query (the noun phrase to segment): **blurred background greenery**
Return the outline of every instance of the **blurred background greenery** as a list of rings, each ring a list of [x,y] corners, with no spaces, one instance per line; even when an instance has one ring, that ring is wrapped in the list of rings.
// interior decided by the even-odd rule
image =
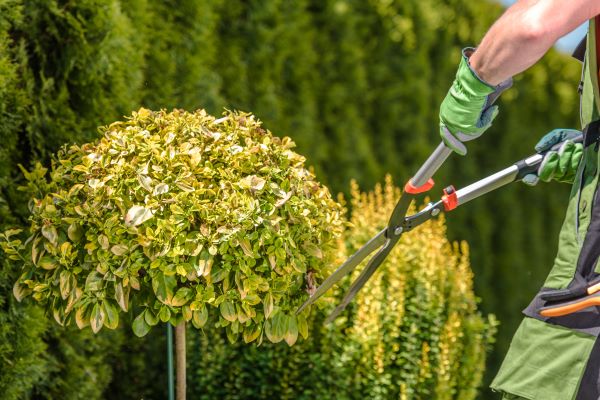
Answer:
[[[409,177],[437,144],[437,111],[454,75],[462,47],[476,44],[503,9],[493,1],[439,0],[200,0],[78,0],[0,0],[0,229],[24,223],[27,202],[15,188],[22,179],[17,164],[28,166],[36,160],[44,161],[64,143],[89,141],[97,136],[96,126],[114,121],[140,107],[202,109],[218,115],[224,107],[252,111],[276,134],[292,136],[322,181],[335,191],[347,191],[352,178],[368,189],[390,172],[401,183]],[[22,398],[26,392],[36,398],[94,398],[106,389],[122,398],[161,398],[164,394],[163,333],[156,331],[150,341],[134,341],[123,331],[106,333],[96,341],[89,333],[60,331],[35,308],[15,304],[10,291],[16,272],[0,258],[4,266],[0,271],[0,387],[10,387],[2,398]],[[496,344],[486,367],[487,380],[497,370],[526,304],[541,285],[554,256],[557,234],[567,201],[568,187],[547,184],[532,188],[516,184],[467,205],[448,216],[450,239],[466,239],[471,247],[471,262],[482,313],[494,313],[500,321]],[[581,65],[566,55],[552,50],[538,65],[515,79],[515,85],[500,101],[501,113],[492,129],[481,139],[469,145],[468,157],[454,156],[438,176],[438,190],[451,182],[458,187],[483,177],[532,152],[533,145],[541,135],[556,127],[578,127],[578,83]],[[126,359],[115,355],[141,355]],[[494,398],[487,390],[481,398]]]

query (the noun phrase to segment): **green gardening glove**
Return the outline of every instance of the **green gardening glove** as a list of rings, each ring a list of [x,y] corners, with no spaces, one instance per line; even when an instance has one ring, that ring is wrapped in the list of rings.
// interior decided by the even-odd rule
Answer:
[[[560,182],[573,183],[577,170],[583,154],[583,145],[580,143],[575,143],[571,140],[580,135],[581,131],[570,129],[555,129],[546,135],[536,144],[535,148],[536,152],[540,153],[547,152],[544,157],[538,169],[537,174],[528,174],[523,178],[523,182],[531,186],[536,185],[539,180],[547,182],[554,180]],[[564,142],[557,151],[547,151],[560,142]]]
[[[512,79],[509,79],[497,86],[493,86],[480,79],[469,64],[469,57],[474,52],[474,48],[467,48],[462,51],[463,55],[453,84],[441,105],[439,114],[440,122],[440,134],[445,144],[460,155],[466,155],[466,148],[463,142],[475,139],[490,127],[498,112],[498,107],[493,104],[503,91],[509,88],[512,84]]]

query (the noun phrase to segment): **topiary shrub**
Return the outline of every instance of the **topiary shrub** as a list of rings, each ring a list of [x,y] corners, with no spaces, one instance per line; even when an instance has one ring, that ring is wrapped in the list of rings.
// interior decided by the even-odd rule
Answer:
[[[196,334],[190,344],[191,369],[197,372],[191,382],[191,397],[201,399],[235,399],[244,398],[267,399],[381,399],[474,400],[481,384],[487,350],[493,339],[496,323],[494,317],[484,318],[477,310],[472,285],[473,275],[469,265],[469,252],[466,243],[452,243],[447,240],[445,222],[442,216],[406,234],[344,313],[330,325],[323,325],[324,318],[340,300],[351,279],[356,279],[358,271],[318,308],[314,308],[310,318],[313,329],[311,338],[291,348],[267,343],[260,347],[228,344],[223,334]],[[354,183],[351,191],[349,227],[340,239],[339,263],[344,260],[387,224],[388,218],[400,194],[389,179],[384,186],[377,186],[374,192],[362,193]]]
[[[38,164],[32,171],[23,170],[28,183],[24,188],[30,195],[30,228],[24,241],[19,230],[8,230],[0,237],[4,252],[23,270],[12,291],[18,300],[30,297],[45,307],[60,325],[76,324],[81,329],[89,325],[95,333],[105,326],[112,329],[118,327],[120,311],[136,310],[133,331],[141,337],[160,321],[176,324],[184,320],[202,329],[212,315],[215,328],[224,329],[230,342],[234,342],[241,336],[245,342],[263,341],[295,343],[299,334],[307,338],[309,328],[304,314],[296,316],[295,311],[331,263],[330,254],[342,229],[341,207],[304,166],[304,158],[291,150],[295,145],[290,139],[273,137],[250,113],[226,112],[218,120],[202,110],[192,113],[176,110],[170,113],[141,109],[128,119],[101,128],[102,138],[94,143],[64,147],[53,159],[50,171]]]

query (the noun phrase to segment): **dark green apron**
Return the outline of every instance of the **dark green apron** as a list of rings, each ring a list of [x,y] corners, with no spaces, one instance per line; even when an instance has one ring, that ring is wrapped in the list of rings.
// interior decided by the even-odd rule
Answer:
[[[491,386],[493,390],[503,393],[505,399],[553,400],[599,400],[600,393],[600,308],[592,307],[564,317],[545,318],[536,313],[545,303],[538,294],[524,311],[525,317],[514,336],[505,359]],[[599,159],[598,144],[596,140],[587,140],[584,155],[572,189],[564,223],[559,236],[558,252],[553,267],[540,292],[569,288],[582,284],[600,276],[598,261],[600,254],[600,196],[596,196],[599,172]],[[583,127],[591,126],[597,131],[598,124],[589,125],[600,118],[599,108],[598,71],[596,48],[596,19],[590,22],[584,66],[584,79],[581,97],[581,118]]]

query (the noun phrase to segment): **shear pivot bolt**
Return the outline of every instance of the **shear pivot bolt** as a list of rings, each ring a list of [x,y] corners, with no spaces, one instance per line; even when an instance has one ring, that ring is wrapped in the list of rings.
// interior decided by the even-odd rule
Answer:
[[[436,208],[431,211],[431,215],[435,217],[436,216],[440,213],[440,210],[437,208]]]
[[[394,233],[397,237],[399,235],[403,232],[403,228],[401,227],[397,227],[396,229],[395,227]]]

